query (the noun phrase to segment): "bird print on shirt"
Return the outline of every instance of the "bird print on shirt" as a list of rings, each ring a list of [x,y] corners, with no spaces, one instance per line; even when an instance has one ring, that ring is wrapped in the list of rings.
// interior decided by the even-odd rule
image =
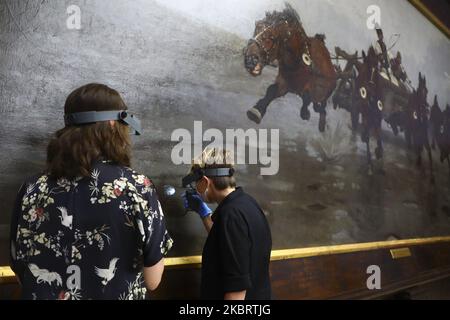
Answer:
[[[145,235],[144,226],[142,220],[138,219],[136,219],[136,221],[138,228],[140,234],[142,238],[142,242],[146,241],[145,240]]]
[[[60,215],[61,223],[62,225],[70,229],[72,229],[72,223],[73,217],[72,215],[68,215],[67,209],[64,207],[60,207],[56,208],[61,212],[61,217]]]
[[[57,286],[62,286],[62,279],[60,275],[58,273],[54,272],[50,272],[49,270],[45,269],[41,269],[35,264],[28,264],[29,269],[33,275],[37,280],[38,284],[42,283],[46,283],[50,285],[52,285],[55,281]]]
[[[96,267],[95,266],[95,271],[97,275],[98,276],[102,279],[102,283],[105,287],[114,277],[117,269],[116,265],[119,259],[120,258],[113,258],[110,262],[108,268],[104,269]]]

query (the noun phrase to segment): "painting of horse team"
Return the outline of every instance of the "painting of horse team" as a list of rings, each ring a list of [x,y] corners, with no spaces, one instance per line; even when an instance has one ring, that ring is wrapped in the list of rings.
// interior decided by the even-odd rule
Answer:
[[[325,35],[317,34],[313,36],[307,35],[297,11],[286,3],[286,8],[282,11],[267,12],[265,18],[256,22],[254,34],[244,49],[244,64],[247,71],[254,77],[258,77],[266,66],[278,67],[278,74],[274,83],[268,87],[265,96],[247,111],[248,118],[257,124],[261,123],[272,101],[289,93],[297,94],[303,100],[299,116],[304,120],[310,120],[309,107],[312,103],[314,112],[319,114],[318,130],[322,132],[326,130],[327,101],[331,101],[334,109],[340,108],[349,111],[353,131],[360,134],[367,151],[368,172],[372,175],[373,165],[372,154],[369,141],[372,136],[376,140],[375,159],[383,159],[382,123],[385,122],[395,135],[404,134],[405,144],[415,155],[417,166],[422,166],[422,154],[424,150],[428,156],[428,162],[430,182],[434,182],[432,150],[436,149],[440,154],[440,162],[447,162],[450,170],[450,108],[447,103],[445,110],[440,109],[436,95],[431,106],[428,102],[427,80],[425,75],[418,73],[418,87],[414,88],[402,63],[402,57],[400,51],[393,55],[385,43],[382,28],[376,24],[374,35],[374,43],[360,52],[349,53],[337,46],[332,56],[325,44]],[[341,67],[340,60],[345,66]]]

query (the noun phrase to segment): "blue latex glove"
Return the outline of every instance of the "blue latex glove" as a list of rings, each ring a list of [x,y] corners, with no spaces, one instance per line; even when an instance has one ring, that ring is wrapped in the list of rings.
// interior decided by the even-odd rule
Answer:
[[[186,209],[197,212],[202,219],[208,216],[212,213],[212,211],[202,199],[200,195],[196,192],[188,192],[190,191],[183,193],[181,196],[183,200],[184,206]]]

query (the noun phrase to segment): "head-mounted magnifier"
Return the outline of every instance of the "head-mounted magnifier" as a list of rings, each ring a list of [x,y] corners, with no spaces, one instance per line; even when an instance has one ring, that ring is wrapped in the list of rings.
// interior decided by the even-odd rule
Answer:
[[[208,168],[204,169],[200,168],[199,169],[195,169],[194,171],[183,178],[182,179],[182,187],[185,188],[192,184],[192,183],[197,181],[201,179],[203,176],[212,177],[229,177],[233,176],[235,171],[234,168]]]
[[[121,121],[131,127],[136,135],[141,135],[141,123],[139,119],[125,110],[118,111],[92,111],[67,114],[65,114],[65,126],[87,124],[91,123],[107,121],[112,120],[116,120]]]

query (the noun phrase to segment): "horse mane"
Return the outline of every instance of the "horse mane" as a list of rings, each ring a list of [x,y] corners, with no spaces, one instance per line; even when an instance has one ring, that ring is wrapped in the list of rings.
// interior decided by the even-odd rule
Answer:
[[[289,20],[293,20],[301,25],[301,19],[297,11],[287,2],[285,2],[285,6],[286,6],[285,10],[283,12],[288,18]]]
[[[371,45],[368,50],[367,55],[368,56],[372,56],[370,57],[376,56],[376,53],[374,47]]]
[[[286,1],[285,5],[286,7],[284,10],[280,12],[278,11],[266,12],[266,17],[265,19],[266,23],[271,24],[275,24],[280,22],[287,21],[288,23],[297,24],[301,27],[301,19],[299,15],[295,9],[288,3]]]

